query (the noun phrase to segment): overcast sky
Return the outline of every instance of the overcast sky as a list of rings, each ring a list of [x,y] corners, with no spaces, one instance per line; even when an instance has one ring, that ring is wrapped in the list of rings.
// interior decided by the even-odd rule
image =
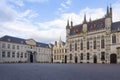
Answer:
[[[8,35],[16,37],[18,37],[26,39],[32,38],[38,42],[51,43],[57,40],[59,40],[60,35],[63,41],[65,41],[65,39],[66,34],[65,30],[67,22],[68,19],[73,21],[73,25],[79,24],[83,22],[83,18],[85,13],[88,21],[91,16],[92,21],[93,20],[104,17],[106,10],[107,4],[109,7],[110,3],[113,9],[113,21],[115,22],[120,21],[120,0],[0,0],[0,37],[5,36],[3,35]]]

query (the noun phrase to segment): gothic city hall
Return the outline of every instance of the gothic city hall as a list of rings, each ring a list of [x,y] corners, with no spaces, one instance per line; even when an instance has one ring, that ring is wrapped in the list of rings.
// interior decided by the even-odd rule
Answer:
[[[1,63],[8,62],[31,62],[38,63],[36,62],[49,63],[120,63],[120,21],[116,22],[113,22],[112,11],[112,7],[107,7],[107,10],[104,16],[105,17],[103,17],[99,19],[93,20],[90,18],[88,22],[86,19],[86,14],[84,15],[84,19],[82,23],[77,25],[73,25],[73,23],[75,22],[67,20],[66,31],[66,42],[63,42],[60,37],[59,41],[55,41],[55,43],[53,44],[49,44],[38,42],[31,38],[32,39],[24,39],[6,35],[0,38],[0,61]]]
[[[84,15],[84,19],[83,23],[73,26],[73,22],[71,21],[69,24],[69,20],[68,20],[66,28],[66,44],[67,54],[66,52],[67,58],[67,63],[120,63],[120,22],[112,22],[112,7],[107,7],[107,10],[105,16],[103,18],[97,19],[92,21],[91,19],[88,21],[86,21],[86,15]]]

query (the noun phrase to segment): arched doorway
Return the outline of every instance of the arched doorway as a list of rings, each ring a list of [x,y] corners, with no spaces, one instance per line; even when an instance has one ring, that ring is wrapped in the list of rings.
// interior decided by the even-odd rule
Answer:
[[[65,54],[65,63],[67,63],[67,56]]]
[[[33,63],[33,54],[30,54],[30,62]]]
[[[78,61],[78,59],[76,55],[75,57],[75,63],[79,62]]]
[[[93,58],[93,63],[97,63],[97,56],[95,54]]]
[[[117,55],[115,54],[111,54],[110,57],[110,63],[117,63]]]

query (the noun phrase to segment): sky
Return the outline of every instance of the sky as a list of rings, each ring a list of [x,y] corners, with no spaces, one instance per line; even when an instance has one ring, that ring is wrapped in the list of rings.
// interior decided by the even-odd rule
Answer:
[[[92,21],[93,20],[101,18],[105,16],[106,12],[106,8],[111,5],[113,9],[113,22],[115,22],[120,21],[120,0],[0,0],[0,37],[7,35],[21,38],[25,39],[29,39],[31,38],[38,42],[49,43],[53,43],[54,41],[58,41],[60,37],[64,42],[66,39],[66,30],[67,20],[73,21],[73,25],[81,24],[82,23],[84,18],[84,14],[86,14],[87,20],[89,21],[90,16]]]

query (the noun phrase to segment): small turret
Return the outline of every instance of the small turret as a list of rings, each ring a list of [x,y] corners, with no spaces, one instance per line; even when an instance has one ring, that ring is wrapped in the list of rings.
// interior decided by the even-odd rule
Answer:
[[[110,4],[110,11],[111,23],[112,21],[112,8]]]
[[[70,33],[70,29],[69,20],[67,21],[66,32],[66,37],[68,37]]]
[[[107,10],[105,18],[105,23],[106,31],[109,35],[111,29],[112,19],[112,8],[109,8],[107,5]]]
[[[66,29],[70,29],[69,21],[68,19]]]
[[[84,23],[83,21],[84,24],[87,23],[86,18],[86,14],[84,14]]]
[[[87,24],[86,17],[86,13],[84,16],[83,26],[82,30],[85,34],[87,31]]]
[[[73,26],[73,21],[71,21],[71,29]]]

